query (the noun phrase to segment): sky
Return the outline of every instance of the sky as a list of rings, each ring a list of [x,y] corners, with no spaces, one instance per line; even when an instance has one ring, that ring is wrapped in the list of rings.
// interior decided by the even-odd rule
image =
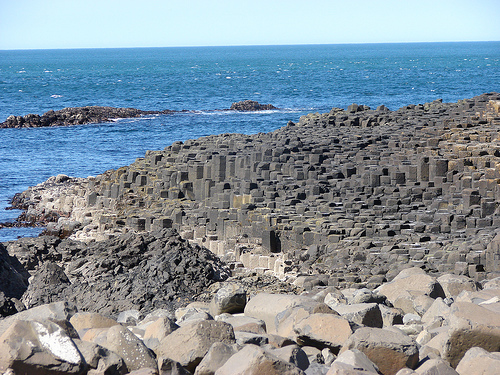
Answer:
[[[0,0],[0,50],[19,49],[100,48],[143,47],[206,46],[363,43],[423,42],[476,41],[500,41],[500,0],[323,0],[254,0],[250,1],[226,0]]]

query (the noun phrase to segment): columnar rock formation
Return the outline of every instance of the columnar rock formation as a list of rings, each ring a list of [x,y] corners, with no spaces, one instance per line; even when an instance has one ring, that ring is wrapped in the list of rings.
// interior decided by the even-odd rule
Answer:
[[[51,221],[47,231],[65,239],[49,236],[0,244],[0,316],[0,373],[114,374],[328,374],[496,374],[500,365],[500,242],[498,200],[500,193],[499,113],[500,95],[492,93],[450,104],[436,102],[389,111],[383,106],[374,111],[360,105],[305,117],[270,134],[213,136],[172,144],[162,151],[151,151],[131,165],[83,180],[59,175],[18,195],[14,203],[26,210],[22,220]],[[227,266],[204,247],[230,262]]]
[[[282,275],[291,269],[290,259],[300,259],[302,267],[329,274],[337,282],[378,283],[377,273],[397,272],[399,264],[424,265],[437,271],[453,271],[483,279],[486,272],[499,272],[498,249],[500,239],[494,236],[500,222],[497,205],[500,195],[500,171],[498,94],[492,93],[453,103],[436,102],[408,106],[393,112],[382,106],[374,110],[353,104],[346,110],[333,108],[329,113],[304,115],[298,123],[289,122],[286,126],[271,133],[254,135],[226,134],[173,143],[162,151],[151,151],[131,165],[107,172],[95,178],[68,180],[59,184],[53,179],[18,196],[28,209],[27,217],[51,216],[55,211],[62,216],[52,228],[60,233],[78,228],[71,237],[82,240],[104,239],[129,230],[138,232],[173,227],[186,238],[204,245],[226,259],[241,262],[245,267],[270,269]]]

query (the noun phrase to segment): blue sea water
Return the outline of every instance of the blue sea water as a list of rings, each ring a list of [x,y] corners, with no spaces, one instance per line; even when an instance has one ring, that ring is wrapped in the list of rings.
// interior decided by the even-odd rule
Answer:
[[[95,105],[137,108],[147,110],[191,110],[195,112],[127,119],[101,124],[66,127],[27,129],[0,129],[0,222],[13,221],[19,212],[5,210],[12,195],[60,173],[81,177],[99,174],[106,170],[129,164],[149,150],[162,149],[173,142],[207,135],[234,132],[250,134],[271,131],[283,126],[290,120],[297,121],[302,114],[328,111],[333,107],[345,108],[353,102],[374,107],[383,104],[394,110],[406,105],[428,102],[439,98],[451,102],[493,91],[500,91],[500,42],[468,42],[464,43],[436,43],[215,47],[118,49],[46,50],[0,51],[0,123],[10,115],[22,115],[73,106]],[[232,102],[248,99],[275,105],[281,110],[253,113],[225,112]],[[0,241],[12,240],[19,236],[36,235],[39,229],[0,229]]]

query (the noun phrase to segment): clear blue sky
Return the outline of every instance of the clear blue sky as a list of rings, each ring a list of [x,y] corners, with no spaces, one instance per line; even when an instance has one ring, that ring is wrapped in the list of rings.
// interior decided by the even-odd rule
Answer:
[[[500,0],[313,0],[255,0],[251,1],[225,0],[0,0],[0,49],[68,48],[200,46],[231,45],[364,43],[395,42],[478,41],[500,41]]]

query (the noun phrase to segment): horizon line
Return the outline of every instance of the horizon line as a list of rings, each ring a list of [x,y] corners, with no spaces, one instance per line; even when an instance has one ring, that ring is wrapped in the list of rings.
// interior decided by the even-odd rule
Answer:
[[[151,49],[174,48],[203,48],[226,47],[268,47],[291,46],[316,46],[339,45],[366,45],[389,44],[428,44],[451,43],[490,43],[500,42],[500,40],[465,40],[463,41],[420,41],[398,42],[350,42],[328,43],[295,43],[273,44],[241,44],[219,45],[190,45],[168,46],[149,46],[105,47],[59,47],[37,48],[14,48],[0,49],[0,51],[31,51],[54,50],[81,50],[104,49]]]

